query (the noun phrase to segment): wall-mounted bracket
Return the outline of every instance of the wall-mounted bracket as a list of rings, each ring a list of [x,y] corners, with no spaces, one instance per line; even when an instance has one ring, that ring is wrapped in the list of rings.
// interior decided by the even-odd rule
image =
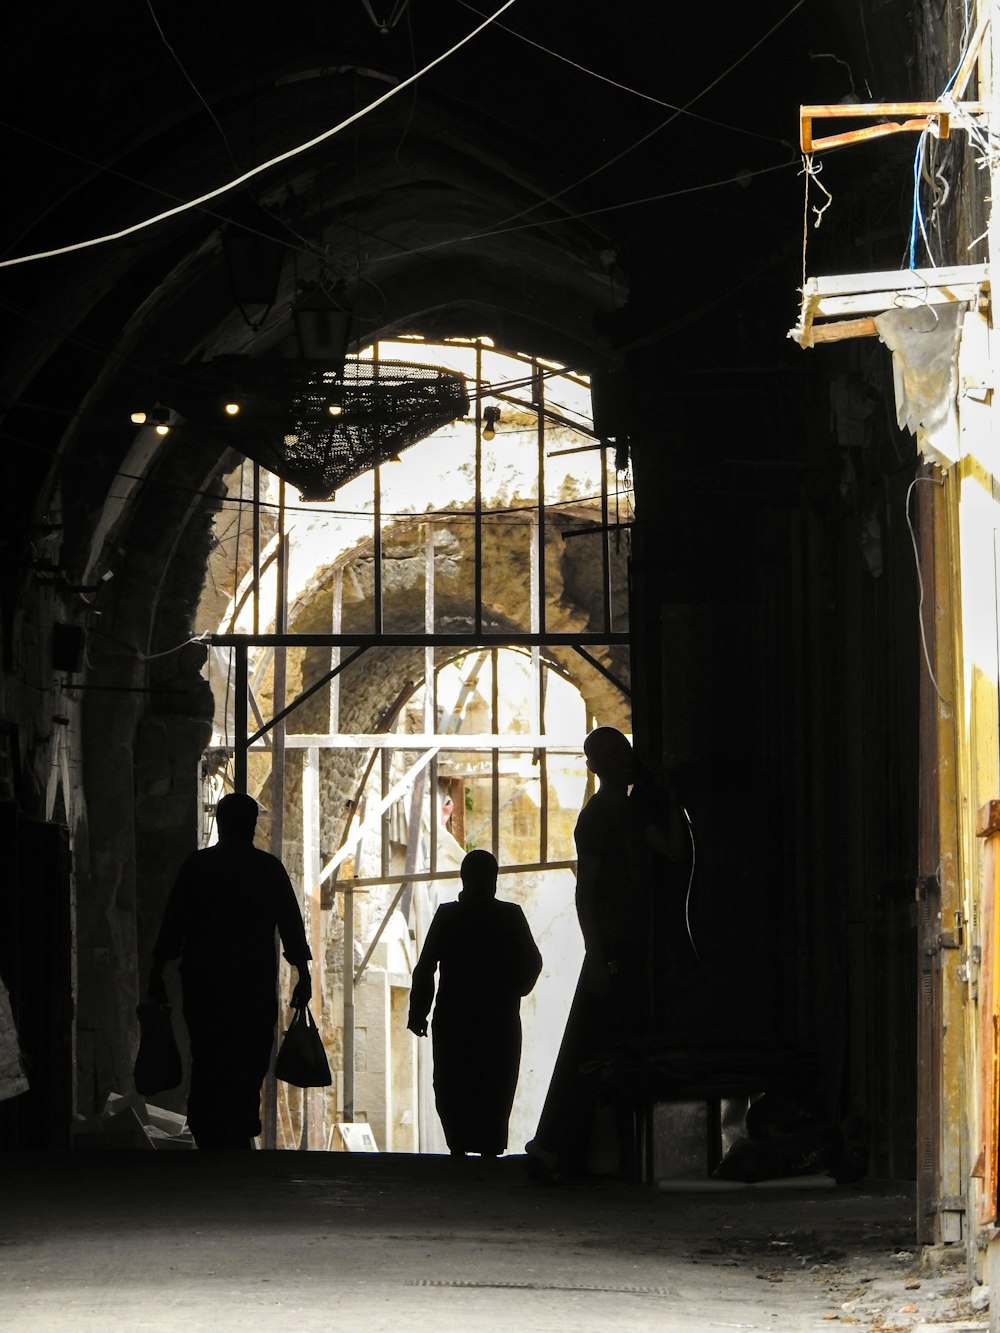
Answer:
[[[982,15],[968,44],[961,64],[945,93],[936,102],[917,102],[821,105],[800,107],[800,143],[804,154],[848,145],[900,132],[922,132],[928,129],[942,139],[950,136],[953,119],[959,127],[977,118],[985,120],[986,108],[982,102],[960,103],[979,57],[991,19],[991,5],[984,5]],[[880,123],[862,129],[816,139],[812,132],[812,121],[819,119],[858,119],[878,119]],[[901,123],[893,117],[906,117]]]
[[[970,119],[984,118],[986,107],[980,102],[955,103],[946,98],[931,102],[896,102],[859,104],[806,105],[800,107],[800,147],[805,154],[851,145],[896,133],[929,131],[944,140],[949,137],[955,120],[959,127]],[[813,133],[813,121],[831,119],[874,119],[879,123],[862,128],[816,138]]]
[[[805,349],[821,343],[862,336],[879,336],[875,317],[893,309],[946,306],[958,302],[974,306],[989,298],[989,268],[980,264],[934,269],[901,270],[810,278],[802,289],[802,300],[798,322],[787,335]]]

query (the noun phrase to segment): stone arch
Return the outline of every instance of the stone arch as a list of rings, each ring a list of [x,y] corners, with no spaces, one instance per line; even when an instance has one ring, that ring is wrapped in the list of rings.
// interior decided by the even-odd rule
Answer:
[[[384,725],[390,711],[424,683],[424,650],[416,641],[413,647],[373,647],[342,673],[340,686],[341,732],[368,733]],[[583,502],[547,519],[546,558],[546,625],[561,634],[598,628],[602,613],[598,592],[578,551],[589,538],[563,542],[561,529],[599,522],[599,510]],[[529,629],[528,542],[510,543],[510,513],[500,519],[483,514],[483,561],[492,574],[484,583],[483,618],[486,631],[497,636]],[[371,630],[374,589],[373,542],[368,538],[317,572],[308,590],[298,598],[288,632],[310,634],[330,632],[334,575],[339,570],[351,591],[343,606],[343,632]],[[398,521],[383,531],[383,608],[386,629],[419,635],[424,625],[425,547],[426,518],[416,516]],[[588,650],[625,689],[569,648],[555,647],[544,650],[543,657],[579,690],[590,715],[629,731],[629,654],[620,645]],[[472,559],[472,538],[468,512],[434,517],[436,629],[443,632],[470,631],[472,626],[466,575]],[[345,828],[350,794],[356,789],[365,761],[358,751],[325,751],[321,760],[327,811],[326,840],[337,846]],[[288,698],[310,688],[329,668],[329,650],[310,648],[290,653]],[[288,854],[294,858],[302,824],[296,796],[300,757],[290,750],[284,818]],[[302,704],[287,724],[292,731],[310,734],[326,732],[329,717],[326,695],[321,690]],[[612,606],[615,623],[627,623],[627,569],[624,551],[612,563]],[[266,717],[273,708],[272,682],[265,676],[257,698]],[[437,649],[436,668],[459,655],[459,650]],[[267,827],[268,794],[266,784],[260,788],[263,825]],[[531,511],[525,510],[523,521],[513,516],[527,535]]]

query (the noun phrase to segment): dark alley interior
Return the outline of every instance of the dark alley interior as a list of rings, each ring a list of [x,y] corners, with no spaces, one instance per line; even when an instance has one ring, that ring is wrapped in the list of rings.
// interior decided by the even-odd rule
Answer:
[[[637,5],[292,0],[277,11],[108,0],[98,12],[41,4],[4,18],[1,135],[6,207],[0,217],[0,426],[7,483],[0,489],[0,956],[30,1087],[0,1104],[0,1146],[11,1153],[0,1246],[8,1243],[25,1318],[9,1327],[51,1328],[54,1294],[88,1253],[77,1230],[94,1196],[111,1255],[159,1270],[142,1280],[143,1323],[128,1279],[114,1280],[134,1327],[206,1327],[180,1302],[153,1312],[175,1274],[223,1313],[226,1287],[250,1281],[234,1243],[208,1279],[174,1232],[234,1226],[249,1237],[261,1217],[275,1287],[253,1304],[249,1326],[300,1316],[317,1328],[318,1283],[368,1328],[441,1327],[440,1287],[461,1288],[464,1328],[605,1327],[617,1305],[628,1327],[665,1327],[656,1311],[668,1287],[672,1305],[739,1322],[741,1295],[760,1290],[778,1243],[795,1256],[813,1319],[851,1299],[848,1279],[818,1251],[885,1256],[953,1239],[941,1215],[937,982],[926,941],[940,940],[938,828],[928,808],[929,732],[936,702],[923,669],[920,611],[934,602],[928,465],[899,430],[890,353],[877,337],[801,348],[789,337],[807,275],[916,267],[908,258],[914,144],[906,134],[831,153],[808,175],[798,143],[800,105],[931,99],[950,75],[963,40],[962,6],[770,0],[721,12]],[[766,1090],[808,1107],[810,1120],[839,1127],[853,1149],[845,1179],[797,1197],[795,1192],[671,1195],[634,1182],[604,1192],[532,1190],[518,1164],[476,1165],[459,1184],[444,1159],[261,1154],[242,1166],[199,1167],[186,1153],[143,1154],[135,1174],[115,1154],[70,1153],[75,1122],[130,1089],[138,1030],[134,1019],[164,898],[178,864],[196,846],[216,706],[195,627],[227,488],[240,459],[288,479],[288,522],[334,491],[309,496],[292,459],[305,398],[329,364],[341,379],[361,355],[396,339],[482,343],[528,359],[538,383],[560,371],[587,378],[593,396],[592,440],[635,512],[606,513],[607,496],[563,499],[565,514],[595,534],[576,544],[562,537],[556,509],[542,540],[553,671],[574,663],[588,713],[611,679],[643,762],[673,774],[697,838],[697,864],[684,887],[661,909],[656,1053],[683,1051],[680,1075],[667,1063],[667,1083],[695,1100]],[[955,177],[929,226],[928,247],[961,255],[986,227],[955,137],[937,143],[936,169]],[[498,593],[474,621],[442,601],[432,633],[461,632],[470,644],[515,642],[514,615]],[[372,734],[425,669],[417,655],[373,683],[356,705],[358,734]],[[480,438],[485,404],[451,376],[444,419],[465,418]],[[75,1328],[96,1327],[108,1295],[66,1305]],[[337,791],[330,846],[348,837],[353,787]],[[722,1273],[728,1238],[755,1236],[763,1248]],[[555,1266],[544,1280],[523,1276],[536,1241]],[[603,625],[587,603],[607,550]],[[423,604],[392,603],[400,624],[426,629]],[[345,477],[380,463],[364,437]],[[809,1328],[778,1301],[768,1328]],[[487,563],[505,556],[487,531]],[[597,665],[573,656],[570,631]],[[374,1312],[364,1284],[383,1282]]]

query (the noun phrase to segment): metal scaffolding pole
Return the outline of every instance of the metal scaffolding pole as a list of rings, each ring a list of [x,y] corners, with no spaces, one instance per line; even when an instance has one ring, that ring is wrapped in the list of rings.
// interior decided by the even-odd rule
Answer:
[[[491,846],[494,857],[500,862],[500,776],[499,772],[500,754],[498,747],[491,750]],[[499,714],[498,651],[495,647],[491,652],[491,726],[494,733],[499,733]]]
[[[605,632],[610,632],[612,625],[612,604],[611,581],[609,515],[607,469],[607,444],[602,440],[600,451],[601,481],[601,507],[602,523],[601,544],[602,566],[602,595],[603,603],[602,626]]]
[[[428,646],[449,649],[549,646],[573,648],[578,644],[588,646],[627,645],[630,637],[626,632],[562,632],[546,631],[539,633],[505,630],[497,633],[436,632],[432,635],[417,633],[386,633],[379,635],[360,632],[335,635],[309,632],[249,635],[223,633],[210,635],[206,641],[213,647],[226,647],[241,642],[257,647],[330,647],[334,646],[363,647],[394,647],[417,648]]]
[[[482,548],[483,526],[482,489],[482,343],[476,342],[476,386],[474,532],[474,628],[477,635],[482,634],[483,612],[482,583]]]
[[[541,382],[535,365],[534,369],[533,388],[538,424],[538,505],[533,526],[530,567],[530,628],[537,641],[530,647],[533,678],[532,707],[533,730],[537,733],[540,743],[537,749],[539,768],[539,858],[543,863],[546,858],[548,814],[548,791],[545,735],[544,682],[545,665],[541,655],[541,644],[545,623],[545,577],[544,488],[545,484],[544,463],[544,424]]]
[[[343,1115],[345,1123],[353,1123],[355,1114],[355,1002],[354,963],[354,890],[349,884],[344,890],[343,904],[344,918],[343,946],[344,1042],[343,1065]],[[359,840],[355,853],[355,863],[356,869],[360,859],[361,844]]]
[[[381,437],[376,445],[373,472],[373,573],[374,577],[373,598],[373,609],[374,631],[377,635],[381,634],[383,626],[382,545],[381,448]],[[373,349],[373,380],[372,389],[375,403],[378,401],[379,379],[379,348],[377,342]]]
[[[248,647],[245,641],[234,645],[233,650],[235,654],[234,673],[234,775],[233,779],[235,791],[245,793],[247,788],[248,722],[248,705],[249,691],[248,668]]]
[[[373,469],[373,494],[374,516],[373,545],[373,631],[376,636],[381,636],[383,625],[382,588],[382,512],[380,463],[376,459]]]
[[[539,812],[539,860],[544,864],[548,854],[549,790],[547,761],[548,755],[548,747],[544,740],[538,751],[540,793]],[[540,661],[537,681],[539,704],[539,728],[541,736],[545,738],[545,712],[547,673],[548,669],[544,661]]]
[[[275,648],[273,667],[273,701],[278,719],[273,728],[271,755],[272,761],[270,780],[270,832],[269,847],[271,854],[281,859],[283,850],[284,782],[285,772],[284,721],[281,715],[284,705],[286,686],[286,646]],[[278,551],[275,604],[275,630],[281,636],[286,634],[288,540],[285,531],[285,482],[279,480]],[[277,1085],[273,1070],[273,1053],[272,1064],[263,1086],[263,1145],[266,1150],[277,1147]]]
[[[546,544],[545,524],[546,520],[545,489],[545,429],[544,406],[544,378],[536,362],[532,362],[532,401],[536,411],[537,433],[537,482],[538,494],[537,525],[539,546],[537,568],[538,632],[544,634],[546,625],[546,573],[545,566]]]
[[[424,624],[425,634],[432,635],[435,627],[436,603],[436,569],[434,540],[435,532],[433,522],[427,522],[425,529],[425,607]],[[427,734],[437,731],[437,679],[434,650],[431,645],[424,648],[424,729]],[[429,788],[429,862],[432,870],[437,866],[439,813],[438,784],[438,762],[436,754],[431,762]]]
[[[339,707],[340,699],[340,683],[341,649],[339,645],[333,645],[330,652],[329,733],[336,736],[340,729]],[[343,590],[343,570],[339,565],[335,572],[332,596],[331,619],[331,631],[334,636],[338,636],[342,628]]]
[[[322,1031],[323,1009],[323,960],[320,891],[321,854],[320,845],[321,814],[319,756],[318,746],[306,749],[302,771],[303,849],[303,916],[313,960],[312,970],[313,986],[311,1007],[318,1028]],[[324,1146],[324,1110],[325,1100],[323,1088],[303,1090],[301,1149],[318,1149]]]
[[[257,635],[260,631],[259,614],[261,568],[260,525],[260,465],[255,461],[253,465],[252,550],[252,619],[253,633]]]

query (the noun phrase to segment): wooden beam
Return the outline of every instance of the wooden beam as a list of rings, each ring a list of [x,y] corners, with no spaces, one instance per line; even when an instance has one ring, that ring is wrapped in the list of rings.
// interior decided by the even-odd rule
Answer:
[[[853,338],[878,336],[878,330],[874,318],[868,318],[840,321],[817,325],[813,324],[809,329],[808,336],[803,336],[799,344],[806,347],[821,343],[836,342]]]

